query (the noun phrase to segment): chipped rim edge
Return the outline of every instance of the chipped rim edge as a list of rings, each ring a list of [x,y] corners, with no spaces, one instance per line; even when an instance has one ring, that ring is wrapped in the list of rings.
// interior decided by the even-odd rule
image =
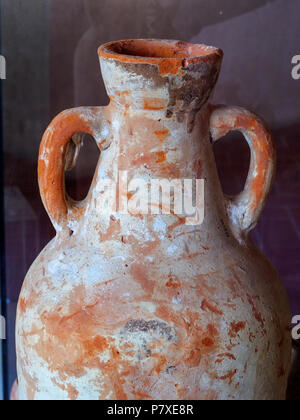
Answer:
[[[134,39],[126,39],[117,41],[113,41],[106,43],[102,45],[98,48],[98,54],[99,58],[112,59],[126,63],[149,64],[158,64],[163,61],[169,61],[173,63],[180,62],[181,64],[183,60],[187,60],[192,63],[197,63],[203,61],[213,57],[217,59],[222,59],[224,55],[223,50],[219,48],[202,44],[195,44],[177,40],[160,39],[148,38],[150,39],[139,38]],[[163,57],[141,56],[132,55],[124,54],[113,51],[110,47],[123,43],[128,42],[135,42],[137,41],[152,42],[156,42],[161,44],[170,45],[178,43],[187,47],[198,47],[202,48],[208,52],[206,54],[200,55],[181,57]]]

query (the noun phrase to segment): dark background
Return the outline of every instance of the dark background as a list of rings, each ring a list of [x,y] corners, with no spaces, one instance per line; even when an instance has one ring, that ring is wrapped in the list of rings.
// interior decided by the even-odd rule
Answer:
[[[225,55],[223,70],[216,92],[214,102],[243,106],[263,116],[273,130],[278,152],[278,169],[275,184],[262,219],[253,234],[254,240],[278,269],[289,293],[293,314],[300,314],[300,201],[299,197],[300,175],[300,82],[292,79],[292,57],[300,54],[300,0],[1,0],[1,52],[7,59],[7,80],[1,82],[5,173],[4,187],[5,207],[5,241],[6,280],[2,279],[2,302],[6,304],[8,329],[8,339],[4,343],[4,350],[8,353],[4,363],[8,370],[6,381],[6,394],[15,377],[14,326],[16,305],[21,285],[29,267],[37,255],[53,236],[54,232],[40,200],[36,175],[39,144],[43,133],[52,118],[64,109],[84,105],[104,105],[108,102],[99,69],[97,47],[106,41],[134,37],[179,39],[196,43],[204,43],[223,48]],[[237,193],[242,189],[249,165],[249,149],[241,135],[235,134],[228,137],[216,147],[216,157],[225,193]],[[87,191],[95,168],[98,153],[92,140],[87,138],[77,166],[68,176],[68,189],[75,198],[83,198]]]

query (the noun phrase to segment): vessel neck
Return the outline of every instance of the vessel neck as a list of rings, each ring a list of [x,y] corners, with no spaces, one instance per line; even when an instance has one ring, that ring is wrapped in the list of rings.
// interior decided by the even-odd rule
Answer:
[[[206,156],[211,148],[209,140],[209,118],[210,108],[207,104],[199,112],[193,111],[174,114],[170,116],[163,110],[157,111],[139,110],[112,102],[110,106],[111,119],[113,130],[113,142],[117,149],[114,158],[120,171],[127,171],[133,176],[137,174],[145,177],[175,179],[198,178],[203,175],[204,164],[200,163],[206,160]]]

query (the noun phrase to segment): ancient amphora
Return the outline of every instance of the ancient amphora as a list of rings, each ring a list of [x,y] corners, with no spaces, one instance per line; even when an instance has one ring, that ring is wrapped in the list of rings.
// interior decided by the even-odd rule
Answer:
[[[241,108],[209,105],[209,101],[219,75],[223,53],[216,48],[164,40],[127,40],[103,45],[99,50],[102,72],[111,101],[108,107],[71,109],[54,119],[43,137],[39,159],[39,182],[42,199],[57,233],[55,239],[45,248],[29,270],[19,300],[17,322],[17,341],[19,396],[22,400],[108,399],[232,400],[285,399],[291,352],[290,313],[287,295],[276,271],[250,240],[249,233],[259,219],[271,186],[275,168],[275,152],[271,134],[263,122],[255,115]],[[120,184],[120,173],[127,173],[128,181],[137,177],[146,180],[204,180],[204,220],[202,224],[187,224],[185,218],[172,211],[159,214],[133,214],[120,210],[120,205],[112,212],[101,211],[104,196],[103,179],[109,179]],[[248,179],[243,192],[235,197],[223,196],[213,152],[213,144],[233,129],[242,131],[251,149],[251,162]],[[101,151],[101,157],[87,198],[82,202],[75,202],[66,194],[64,182],[66,159],[71,157],[69,142],[75,133],[89,133],[94,137]]]

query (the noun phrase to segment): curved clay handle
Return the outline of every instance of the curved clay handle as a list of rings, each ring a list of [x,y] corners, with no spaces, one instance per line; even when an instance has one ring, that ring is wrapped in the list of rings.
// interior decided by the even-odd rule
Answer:
[[[58,115],[52,122],[47,129],[43,137],[40,148],[38,170],[38,177],[41,196],[47,212],[56,230],[61,231],[68,221],[68,214],[71,210],[74,214],[78,209],[67,195],[65,189],[65,163],[68,144],[74,134],[79,133],[87,133],[94,136],[97,141],[96,130],[99,125],[102,114],[102,108],[90,108],[84,107],[65,111]]]
[[[217,141],[223,137],[231,131],[240,131],[245,137],[251,149],[251,164],[246,184],[243,192],[234,198],[226,197],[228,214],[233,225],[233,230],[239,238],[245,236],[256,226],[263,209],[271,187],[275,171],[276,161],[276,152],[272,136],[265,124],[259,117],[242,108],[236,107],[216,106],[212,112],[210,124],[213,142]]]

